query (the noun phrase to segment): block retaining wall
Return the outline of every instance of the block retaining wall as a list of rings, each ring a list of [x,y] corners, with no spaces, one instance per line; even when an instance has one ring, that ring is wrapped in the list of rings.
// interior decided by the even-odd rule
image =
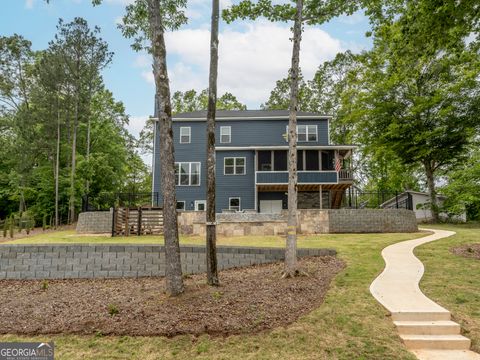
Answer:
[[[404,209],[327,209],[323,210],[315,209],[299,209],[298,214],[298,234],[346,233],[375,233],[398,232],[414,232],[418,230],[417,222],[413,211]],[[221,236],[254,236],[281,235],[285,234],[287,213],[284,211],[280,214],[238,213],[223,213],[217,215],[217,234]],[[78,233],[111,233],[111,224],[112,218],[110,212],[90,212],[80,214],[77,229]],[[183,211],[178,213],[178,225],[180,234],[205,236],[205,212]]]
[[[165,270],[165,260],[164,247],[156,245],[0,245],[0,279],[52,279],[81,278],[129,278],[159,276],[164,276]],[[217,248],[219,270],[280,261],[284,259],[284,249],[276,248],[222,247]],[[197,246],[181,246],[181,253],[182,270],[184,274],[192,274],[206,272],[205,247]],[[336,250],[328,249],[298,249],[298,256],[332,256],[336,254]]]

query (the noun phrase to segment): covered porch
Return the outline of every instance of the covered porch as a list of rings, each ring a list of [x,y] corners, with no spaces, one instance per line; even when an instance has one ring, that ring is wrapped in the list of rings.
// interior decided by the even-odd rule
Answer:
[[[352,183],[340,183],[338,184],[298,184],[298,195],[297,199],[298,205],[298,209],[338,209],[341,207],[345,197],[345,193]],[[257,211],[261,213],[278,213],[288,208],[288,184],[282,184],[266,185],[256,184],[256,197]]]

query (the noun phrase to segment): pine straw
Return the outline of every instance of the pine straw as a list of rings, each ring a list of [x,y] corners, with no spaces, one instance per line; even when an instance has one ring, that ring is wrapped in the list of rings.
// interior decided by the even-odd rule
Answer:
[[[468,244],[452,248],[450,251],[456,255],[461,256],[468,258],[472,258],[480,260],[480,243],[476,243],[478,244]]]
[[[287,279],[281,279],[283,264],[279,263],[227,270],[220,273],[221,287],[210,287],[205,284],[205,274],[189,276],[185,278],[186,292],[179,297],[169,298],[164,294],[164,278],[81,280],[21,281],[6,280],[0,281],[0,334],[19,334],[26,335],[49,334],[91,334],[149,336],[157,335],[172,336],[183,334],[225,336],[233,334],[254,333],[290,324],[303,315],[320,306],[334,276],[345,267],[344,262],[333,257],[312,257],[299,260],[299,266],[309,275]]]

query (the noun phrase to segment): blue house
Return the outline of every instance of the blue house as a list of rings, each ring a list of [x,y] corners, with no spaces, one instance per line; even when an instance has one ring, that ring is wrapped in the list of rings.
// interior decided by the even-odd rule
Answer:
[[[249,211],[275,213],[287,208],[287,188],[288,178],[287,163],[288,147],[287,136],[289,111],[253,110],[245,111],[217,111],[216,120],[216,206],[217,212],[228,211]],[[298,148],[298,209],[321,208],[340,208],[345,191],[353,184],[353,177],[350,169],[352,152],[356,146],[348,145],[334,145],[330,144],[329,127],[330,117],[314,113],[299,112],[297,120]],[[175,152],[177,209],[182,210],[205,210],[206,204],[206,110],[173,115],[173,131]],[[161,187],[162,171],[160,164],[159,144],[161,140],[158,121],[156,122],[154,140],[153,175],[153,191],[159,194],[157,206],[162,204]]]

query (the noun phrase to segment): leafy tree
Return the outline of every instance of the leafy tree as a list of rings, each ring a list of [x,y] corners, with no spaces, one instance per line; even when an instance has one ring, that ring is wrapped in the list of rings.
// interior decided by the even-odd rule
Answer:
[[[89,157],[90,147],[90,118],[88,117],[89,105],[93,88],[99,86],[99,72],[111,62],[112,54],[108,50],[108,45],[99,37],[100,29],[96,26],[92,31],[88,26],[87,22],[81,18],[76,18],[70,23],[64,23],[61,19],[57,27],[58,31],[54,41],[50,43],[50,47],[51,51],[59,54],[63,60],[65,72],[73,89],[74,109],[72,131],[71,171],[70,184],[69,217],[69,221],[75,221],[76,188],[75,184],[77,155],[77,132],[80,121],[88,122],[87,133],[87,147],[86,156]]]
[[[176,91],[173,95],[172,99],[173,113],[175,114],[203,110],[207,110],[208,104],[208,89],[202,90],[199,94],[193,89],[184,92]],[[233,94],[227,92],[217,98],[216,109],[221,110],[246,110],[246,105],[242,104],[238,100]]]
[[[422,166],[430,195],[434,220],[438,220],[438,211],[436,191],[436,176],[439,171],[445,171],[460,160],[472,138],[478,123],[476,116],[480,105],[478,76],[480,71],[478,55],[474,49],[464,44],[462,52],[451,51],[447,48],[440,48],[433,52],[429,43],[422,48],[415,47],[408,43],[402,45],[401,58],[396,50],[400,45],[397,41],[403,31],[403,18],[390,25],[385,25],[377,35],[373,51],[364,58],[365,69],[359,80],[364,84],[355,103],[357,111],[353,112],[352,119],[357,122],[357,132],[363,130],[364,142],[376,147],[387,147],[406,165]]]
[[[452,171],[447,174],[447,185],[443,186],[441,190],[443,194],[447,196],[444,206],[447,213],[457,215],[461,214],[466,211],[468,220],[480,220],[480,151],[477,144],[471,151],[468,158],[465,162],[460,164]]]

